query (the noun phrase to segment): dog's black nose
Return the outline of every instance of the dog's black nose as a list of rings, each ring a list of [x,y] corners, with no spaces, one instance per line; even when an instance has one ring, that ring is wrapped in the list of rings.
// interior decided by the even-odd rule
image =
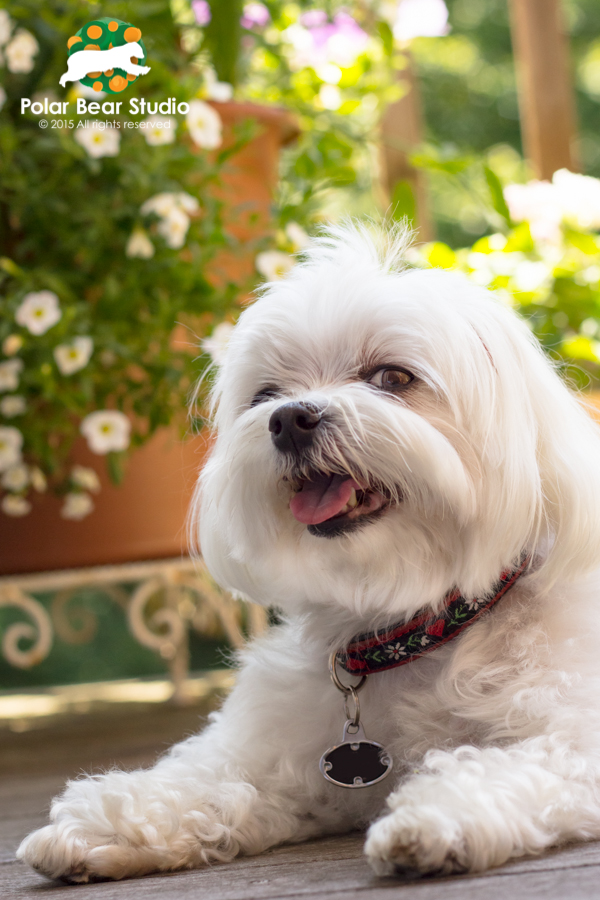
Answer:
[[[274,444],[281,452],[298,452],[308,447],[314,440],[315,432],[322,418],[322,412],[311,404],[298,402],[289,402],[278,407],[272,414],[269,421],[269,429]]]

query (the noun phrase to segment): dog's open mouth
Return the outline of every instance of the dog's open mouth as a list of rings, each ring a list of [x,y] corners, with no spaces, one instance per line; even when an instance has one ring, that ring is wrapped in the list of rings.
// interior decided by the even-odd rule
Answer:
[[[353,531],[380,516],[390,503],[382,492],[361,486],[350,475],[329,473],[314,471],[310,476],[294,480],[294,491],[289,505],[293,516],[300,522],[307,525],[310,533],[317,536],[333,537]]]

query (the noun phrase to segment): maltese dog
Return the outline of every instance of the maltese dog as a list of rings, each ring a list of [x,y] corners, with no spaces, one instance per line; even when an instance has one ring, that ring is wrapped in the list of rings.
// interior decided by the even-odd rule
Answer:
[[[208,568],[224,589],[281,612],[281,621],[244,651],[235,688],[205,730],[177,745],[151,769],[103,774],[71,781],[52,806],[51,823],[25,838],[17,855],[46,876],[79,882],[200,866],[290,842],[367,828],[365,852],[377,874],[475,872],[565,841],[600,838],[600,433],[578,399],[565,387],[523,320],[484,289],[455,273],[406,267],[407,233],[375,233],[359,224],[335,227],[313,242],[298,266],[243,312],[230,340],[213,392],[214,446],[200,477],[192,512],[193,529]]]

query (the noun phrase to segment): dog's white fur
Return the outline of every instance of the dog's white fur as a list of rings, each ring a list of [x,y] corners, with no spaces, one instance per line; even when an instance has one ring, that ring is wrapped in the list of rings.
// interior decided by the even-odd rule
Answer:
[[[402,271],[403,237],[372,238],[361,226],[336,229],[312,245],[304,262],[244,312],[232,338],[214,393],[217,441],[202,475],[195,508],[204,558],[219,583],[256,601],[283,608],[287,620],[248,648],[233,692],[206,730],[178,745],[152,769],[127,773],[116,771],[72,782],[52,806],[51,824],[25,839],[18,856],[52,878],[120,877],[230,860],[237,854],[255,854],[277,843],[367,827],[366,856],[379,874],[403,867],[425,872],[478,871],[566,840],[600,838],[600,507],[600,438],[596,426],[547,361],[525,323],[478,286],[444,271]],[[395,761],[394,775],[374,787],[349,791],[326,782],[317,767],[322,752],[340,739],[343,722],[340,695],[328,678],[327,654],[353,635],[410,616],[423,606],[439,608],[442,596],[456,584],[467,597],[485,592],[525,547],[535,564],[497,606],[455,640],[412,664],[370,677],[361,697],[366,735],[387,745]],[[350,535],[331,539],[313,536],[290,514],[282,461],[269,436],[268,421],[278,403],[296,398],[327,405],[327,434],[312,460],[387,487],[399,500],[382,517]],[[416,373],[418,384],[396,399],[361,381],[363,367],[398,364]],[[254,394],[273,383],[282,396],[251,406]]]
[[[67,59],[68,69],[61,77],[59,83],[64,88],[69,81],[77,81],[91,73],[99,71],[105,72],[115,68],[121,69],[130,74],[138,76],[146,74],[150,71],[150,67],[142,66],[132,62],[132,58],[144,58],[144,52],[139,42],[131,42],[123,45],[102,50],[81,50],[74,53]]]

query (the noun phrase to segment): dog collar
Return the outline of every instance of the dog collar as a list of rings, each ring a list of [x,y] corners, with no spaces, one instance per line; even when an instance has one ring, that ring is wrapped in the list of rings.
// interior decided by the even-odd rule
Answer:
[[[455,637],[475,621],[507,593],[528,567],[531,556],[523,554],[517,567],[503,572],[489,593],[480,598],[468,600],[455,589],[445,596],[443,610],[435,616],[426,611],[419,612],[408,622],[400,623],[384,630],[358,635],[341,651],[336,654],[336,660],[349,674],[368,675],[402,666],[423,656]]]

